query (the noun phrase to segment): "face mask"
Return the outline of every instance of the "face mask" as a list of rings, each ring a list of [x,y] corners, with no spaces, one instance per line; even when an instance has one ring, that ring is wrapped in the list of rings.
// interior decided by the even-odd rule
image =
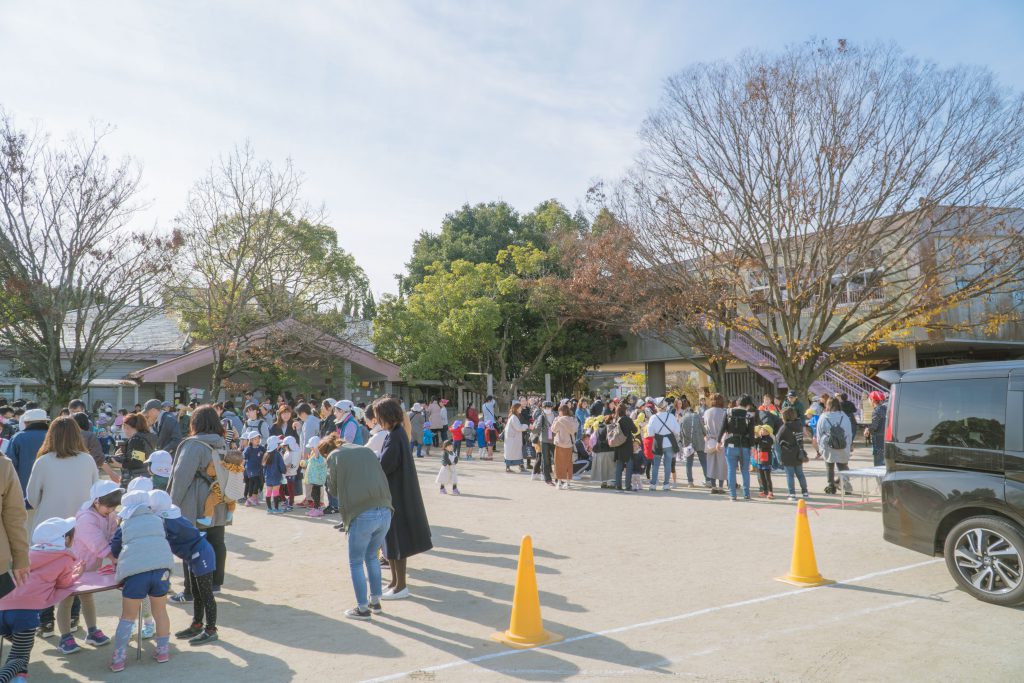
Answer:
[[[550,416],[552,413],[553,412],[551,408],[545,408],[544,411],[545,415]]]

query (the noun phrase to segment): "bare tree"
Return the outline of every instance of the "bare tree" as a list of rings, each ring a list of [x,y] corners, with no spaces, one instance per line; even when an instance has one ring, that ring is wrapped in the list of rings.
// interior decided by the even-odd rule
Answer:
[[[210,388],[213,396],[232,375],[252,369],[253,343],[258,339],[260,356],[279,350],[275,358],[291,358],[290,370],[301,369],[302,364],[292,351],[298,347],[312,351],[300,357],[315,365],[317,358],[308,342],[309,331],[287,333],[299,329],[286,326],[268,336],[266,325],[292,318],[330,328],[323,331],[341,337],[354,302],[365,301],[369,282],[352,257],[338,247],[336,231],[322,224],[324,211],[313,209],[301,199],[302,178],[289,161],[276,170],[270,162],[258,160],[251,145],[247,143],[221,158],[191,190],[186,208],[176,220],[184,239],[182,270],[169,292],[196,340],[210,345],[215,355]]]
[[[748,53],[731,63],[699,64],[668,80],[661,105],[651,114],[642,132],[645,147],[636,168],[622,184],[614,203],[617,216],[630,230],[628,248],[635,263],[681,296],[705,286],[709,277],[731,281],[705,316],[775,361],[789,386],[802,393],[833,365],[899,339],[911,328],[943,326],[949,309],[1007,286],[1021,276],[1024,179],[1024,98],[1000,87],[986,70],[962,67],[944,69],[909,58],[893,47],[852,48],[842,41],[835,45],[806,43],[776,56]]]
[[[131,161],[112,162],[101,150],[106,131],[95,131],[90,138],[72,138],[62,145],[53,144],[44,133],[19,131],[9,116],[0,111],[0,225],[0,275],[6,295],[0,303],[0,341],[13,363],[12,371],[38,380],[53,412],[77,396],[116,356],[112,352],[138,325],[163,312],[149,303],[170,271],[177,240],[174,235],[164,238],[128,227],[137,213],[139,175]]]

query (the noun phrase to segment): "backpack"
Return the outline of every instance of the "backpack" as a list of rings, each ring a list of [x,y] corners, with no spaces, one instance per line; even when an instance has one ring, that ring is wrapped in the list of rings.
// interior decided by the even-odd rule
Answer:
[[[731,411],[727,417],[727,432],[734,437],[746,438],[750,432],[750,427],[747,414],[737,415]]]
[[[620,427],[620,423],[616,420],[608,423],[606,430],[608,445],[613,448],[616,448],[626,443],[627,437]]]
[[[828,431],[823,440],[823,445],[831,450],[843,450],[847,447],[845,432],[841,425],[836,425],[827,420]]]
[[[365,445],[368,441],[370,437],[370,431],[368,427],[362,423],[357,424],[358,431],[357,429],[356,443],[359,445]]]

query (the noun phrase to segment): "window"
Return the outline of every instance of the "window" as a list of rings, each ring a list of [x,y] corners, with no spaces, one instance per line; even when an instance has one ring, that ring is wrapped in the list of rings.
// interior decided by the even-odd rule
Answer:
[[[998,378],[913,382],[900,383],[896,420],[896,443],[902,443],[991,450],[1004,450],[1007,380]]]

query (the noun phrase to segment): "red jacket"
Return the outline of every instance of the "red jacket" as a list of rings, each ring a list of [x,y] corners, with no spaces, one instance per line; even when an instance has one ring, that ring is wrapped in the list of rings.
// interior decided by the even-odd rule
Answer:
[[[76,578],[72,572],[77,560],[69,548],[63,551],[30,550],[29,556],[30,564],[30,574],[29,579],[0,600],[0,610],[14,610],[18,609],[41,610],[56,604],[72,593]]]

